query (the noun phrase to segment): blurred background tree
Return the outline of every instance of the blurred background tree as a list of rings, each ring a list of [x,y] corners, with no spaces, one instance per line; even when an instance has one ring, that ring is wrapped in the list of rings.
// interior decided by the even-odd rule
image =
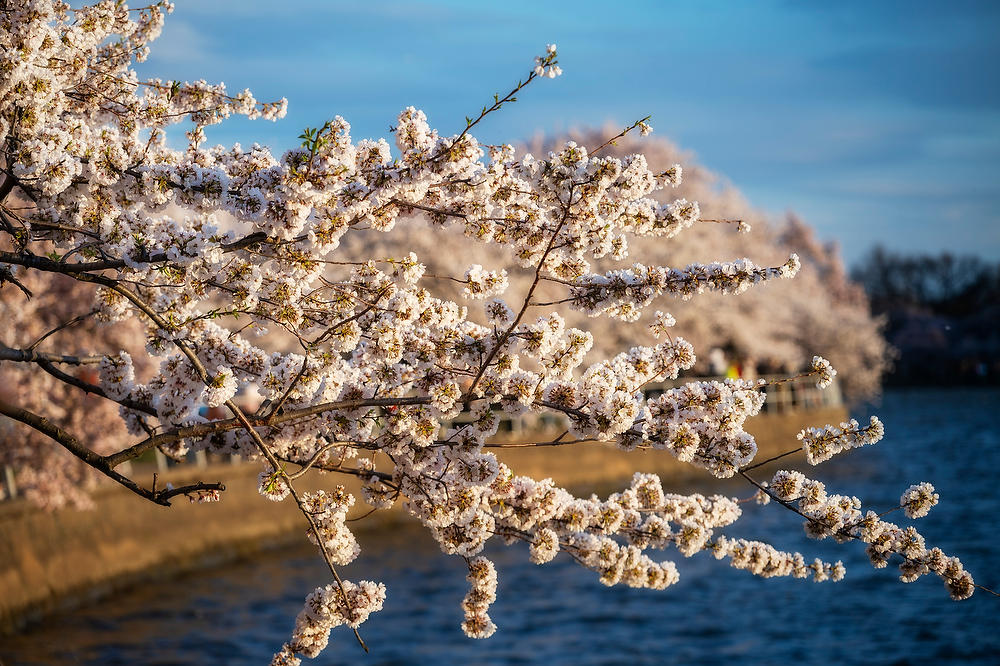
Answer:
[[[991,263],[972,255],[956,256],[949,253],[933,254],[900,254],[878,245],[852,271],[853,278],[862,285],[870,298],[873,312],[885,318],[887,340],[899,352],[892,371],[885,380],[891,385],[997,383],[1000,379],[1000,263]]]

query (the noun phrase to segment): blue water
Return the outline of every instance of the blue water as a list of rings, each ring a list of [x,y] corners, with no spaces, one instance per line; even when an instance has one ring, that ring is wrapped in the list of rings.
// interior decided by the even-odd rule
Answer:
[[[345,627],[334,631],[329,649],[311,663],[420,664],[721,664],[736,661],[745,664],[903,664],[1000,663],[1000,599],[979,591],[969,601],[953,602],[935,575],[911,584],[899,583],[892,568],[872,570],[860,545],[807,540],[796,516],[777,506],[745,505],[748,514],[727,534],[765,539],[782,548],[830,560],[843,559],[849,571],[844,582],[819,584],[799,580],[759,579],[702,555],[686,560],[668,549],[664,556],[677,559],[682,581],[663,592],[606,587],[563,555],[543,567],[529,564],[526,548],[497,546],[490,550],[500,573],[499,599],[490,611],[500,630],[489,640],[473,641],[462,635],[460,602],[466,591],[462,561],[442,556],[420,528],[409,525],[361,534],[363,556],[343,572],[347,578],[381,580],[390,588],[385,608],[361,627],[372,653],[366,656]],[[22,635],[0,639],[2,664],[263,664],[288,636],[305,594],[330,580],[308,543],[173,580],[153,582],[87,608],[50,618]],[[1000,390],[891,391],[875,411],[886,422],[887,438],[875,447],[855,451],[818,468],[830,491],[857,494],[869,507],[890,508],[910,482],[931,481],[941,495],[941,503],[917,525],[929,543],[961,558],[980,584],[1000,589],[1000,476]],[[699,488],[748,496],[745,483]]]

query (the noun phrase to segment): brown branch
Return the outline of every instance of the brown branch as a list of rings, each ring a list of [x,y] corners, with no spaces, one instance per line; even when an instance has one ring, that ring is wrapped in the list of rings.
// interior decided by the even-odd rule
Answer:
[[[8,175],[0,185],[0,203],[2,203],[14,188],[16,182],[13,176]]]
[[[187,495],[192,492],[217,490],[220,491],[225,491],[225,485],[221,483],[214,483],[199,482],[191,484],[162,490],[155,493],[161,500],[167,500],[178,495]]]
[[[43,334],[28,346],[27,350],[32,351],[42,342],[49,337],[62,330],[81,322],[90,317],[97,314],[98,310],[92,310],[88,313],[77,316],[65,322]]]
[[[0,265],[0,288],[5,283],[10,283],[19,288],[28,299],[32,298],[33,292],[23,284],[14,276],[13,272],[9,266]]]
[[[37,202],[37,195],[18,178],[12,172],[10,163],[6,168],[0,169],[6,176],[4,183],[0,187],[0,191],[3,195],[0,199],[0,203],[7,197],[14,187],[19,187],[25,196],[34,202]]]
[[[111,397],[100,387],[63,372],[47,361],[38,361],[38,365],[46,372],[59,380],[93,394],[134,410],[139,411],[151,416],[157,416],[157,412],[150,406],[127,398],[117,399]]]
[[[374,512],[378,510],[378,507],[373,507],[363,514],[359,516],[352,518],[346,519],[345,522],[354,522],[362,520],[373,514]]]
[[[221,483],[201,483],[168,490],[159,491],[143,488],[127,477],[115,471],[107,458],[96,453],[81,443],[78,438],[43,417],[0,400],[0,414],[25,424],[55,441],[76,457],[94,469],[117,482],[134,493],[159,505],[170,506],[170,497],[195,490],[214,490],[225,491],[225,486]]]
[[[161,445],[192,437],[196,437],[231,430],[241,426],[234,419],[224,421],[216,421],[204,424],[179,428],[158,435],[154,435],[136,444],[109,455],[105,457],[111,466],[115,467],[129,460],[136,458],[145,452]]]
[[[113,269],[121,269],[129,266],[123,259],[86,262],[70,263],[59,262],[43,257],[26,253],[18,253],[0,252],[0,262],[14,264],[45,271],[68,274],[83,273]],[[233,252],[256,244],[273,240],[263,232],[256,232],[245,237],[229,243],[219,244],[227,252]],[[163,253],[152,255],[133,260],[137,263],[160,263],[172,261],[167,254]]]
[[[83,365],[100,363],[105,357],[104,355],[77,356],[52,354],[43,352],[39,352],[29,349],[24,350],[9,348],[0,343],[0,361],[63,363],[75,365]]]
[[[743,468],[740,471],[741,473],[750,471],[757,468],[778,460],[790,455],[800,452],[804,449],[800,446],[769,458],[765,460]]]

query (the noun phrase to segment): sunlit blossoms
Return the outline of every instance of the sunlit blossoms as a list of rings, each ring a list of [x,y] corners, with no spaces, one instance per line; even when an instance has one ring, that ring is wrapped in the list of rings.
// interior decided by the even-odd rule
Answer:
[[[569,556],[604,584],[663,589],[680,580],[672,555],[711,554],[755,575],[841,580],[844,567],[724,534],[742,515],[739,498],[668,493],[657,476],[637,473],[627,488],[604,497],[578,497],[550,480],[518,475],[488,450],[504,419],[529,414],[561,424],[558,446],[596,440],[627,451],[658,448],[719,478],[736,477],[805,517],[811,536],[864,540],[876,565],[898,554],[904,581],[932,571],[943,578],[955,599],[970,595],[974,584],[957,560],[925,547],[919,534],[862,513],[860,499],[834,494],[796,472],[778,473],[766,487],[751,476],[758,445],[743,425],[764,406],[766,381],[691,381],[648,398],[649,385],[678,378],[697,363],[694,345],[674,333],[674,317],[651,308],[672,297],[742,293],[763,282],[794,277],[801,265],[797,254],[785,253],[771,267],[743,258],[675,266],[629,261],[630,243],[643,238],[666,244],[703,222],[699,203],[666,195],[681,182],[679,165],[656,173],[641,154],[619,157],[570,141],[536,155],[479,143],[471,130],[536,80],[560,75],[557,50],[551,44],[513,91],[496,97],[457,134],[442,134],[414,107],[396,117],[392,140],[354,140],[349,123],[340,116],[300,134],[301,145],[278,156],[261,145],[208,146],[205,128],[234,115],[277,120],[286,103],[260,103],[247,91],[232,95],[222,84],[145,79],[135,72],[172,6],[162,2],[135,11],[112,1],[73,10],[63,2],[17,0],[0,11],[0,138],[4,159],[0,198],[0,269],[4,328],[0,359],[17,381],[17,394],[0,394],[0,412],[32,437],[16,440],[6,458],[43,477],[50,463],[37,447],[52,443],[139,496],[165,506],[180,493],[196,501],[218,499],[220,483],[156,488],[124,476],[122,464],[156,448],[173,458],[200,451],[239,455],[261,466],[257,490],[268,500],[295,502],[334,581],[310,594],[274,664],[293,664],[319,653],[340,624],[355,630],[387,599],[383,584],[342,580],[337,568],[361,555],[346,518],[356,499],[337,483],[306,493],[296,483],[314,470],[361,478],[363,499],[375,509],[400,508],[428,529],[444,554],[463,558],[469,569],[462,630],[481,639],[498,630],[488,611],[499,589],[496,568],[483,552],[490,541],[526,542],[533,563]],[[427,233],[461,235],[469,247],[493,247],[504,266],[449,255],[442,271],[429,271],[415,251],[350,256],[341,249],[360,233],[409,237],[417,215],[428,221]],[[880,422],[805,430],[799,437],[810,463],[882,438]],[[596,337],[584,324],[566,323],[570,314],[628,324],[657,338],[591,357]],[[121,427],[108,438],[83,421],[79,393],[90,394]],[[41,493],[83,494],[78,476],[62,473],[36,483]],[[908,515],[919,516],[938,500],[931,489],[914,486],[901,500]],[[828,385],[836,373],[818,356],[805,373]],[[68,338],[67,327],[87,326],[91,348]],[[622,132],[650,130],[644,119]]]
[[[465,618],[462,624],[462,629],[470,638],[488,638],[496,631],[496,627],[487,613],[489,606],[496,600],[497,578],[495,567],[491,561],[482,557],[476,557],[469,562],[469,574],[467,578],[472,587],[461,604],[465,614]]]
[[[314,527],[306,534],[310,541],[319,545],[331,560],[337,564],[348,564],[360,554],[360,548],[354,536],[345,524],[347,512],[355,501],[354,497],[345,491],[344,486],[337,486],[331,494],[321,490],[303,494],[301,505],[304,511],[311,516]]]
[[[911,485],[903,494],[900,499],[900,506],[902,506],[907,517],[912,519],[925,517],[929,513],[931,508],[937,504],[939,500],[939,496],[935,491],[934,486],[927,482],[919,484]]]
[[[541,77],[554,78],[562,74],[562,69],[555,64],[555,59],[557,51],[555,43],[546,45],[546,52],[544,56],[536,56],[535,63],[534,74]]]
[[[817,374],[817,386],[820,388],[827,388],[832,382],[837,373],[835,369],[831,366],[830,362],[819,356],[814,356],[811,363],[811,370]]]
[[[876,417],[871,415],[869,424],[863,427],[854,419],[841,423],[839,427],[829,425],[821,427],[810,427],[799,432],[797,437],[802,443],[802,447],[810,464],[815,465],[830,459],[835,455],[844,451],[866,445],[876,443],[884,437],[884,424]]]
[[[974,582],[957,557],[946,556],[939,548],[927,548],[924,538],[913,526],[903,528],[885,520],[873,510],[863,511],[859,498],[827,493],[823,483],[806,477],[798,472],[781,470],[775,473],[765,492],[807,519],[804,525],[807,535],[818,539],[832,537],[839,541],[857,540],[867,544],[866,552],[875,568],[885,568],[893,556],[898,557],[901,582],[913,582],[923,575],[934,573],[941,578],[953,599],[960,600],[970,597],[974,590]],[[911,487],[901,496],[900,505],[909,519],[923,517],[938,500],[931,484],[923,483]]]
[[[271,664],[296,663],[292,660],[297,653],[309,657],[315,657],[326,647],[332,629],[343,624],[356,628],[366,620],[371,613],[382,609],[385,598],[386,590],[384,585],[365,581],[355,584],[348,581],[340,582],[317,589],[306,598],[305,606],[297,617],[291,640],[275,656]]]

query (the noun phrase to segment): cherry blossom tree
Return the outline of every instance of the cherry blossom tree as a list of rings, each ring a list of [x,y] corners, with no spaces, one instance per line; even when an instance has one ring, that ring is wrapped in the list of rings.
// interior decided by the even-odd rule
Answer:
[[[857,401],[877,396],[889,358],[880,319],[872,316],[863,288],[848,279],[837,247],[820,243],[809,226],[791,213],[781,226],[772,223],[764,213],[753,208],[739,192],[666,140],[629,134],[604,147],[602,153],[624,158],[641,151],[653,172],[662,172],[683,161],[684,180],[673,188],[652,192],[653,197],[665,204],[677,197],[698,202],[704,218],[733,222],[731,230],[720,229],[718,224],[697,224],[665,243],[658,236],[630,238],[630,252],[659,264],[682,265],[719,256],[749,256],[778,264],[795,252],[803,264],[795,280],[776,280],[745,293],[735,302],[725,294],[707,293],[695,299],[675,301],[670,310],[677,320],[676,333],[697,342],[703,350],[728,349],[735,358],[785,372],[799,372],[817,353],[829,358],[837,368],[840,387],[848,400]],[[462,255],[479,264],[498,266],[506,264],[504,248],[487,243],[470,247],[461,227],[426,230],[426,219],[419,232],[387,234],[362,230],[343,238],[339,251],[344,256],[359,260],[371,255],[398,256],[414,251],[432,274],[447,274],[451,256]],[[655,339],[645,327],[621,327],[616,320],[588,317],[585,312],[563,312],[567,325],[588,329],[596,340],[584,361],[597,361],[638,343],[651,344]],[[518,150],[536,155],[556,150],[570,140],[585,146],[600,146],[620,131],[607,127],[602,130],[580,130],[555,139],[537,139]],[[523,292],[531,284],[531,272],[512,270],[509,275],[510,288]],[[455,300],[461,297],[463,284],[453,282],[438,285],[436,293]],[[602,259],[593,262],[603,270],[615,268],[614,260]],[[696,363],[699,374],[712,374],[706,361]],[[753,233],[736,233],[740,223]]]
[[[603,145],[562,144],[540,157],[478,143],[472,130],[538,80],[559,75],[557,48],[551,44],[510,92],[498,95],[457,134],[441,135],[412,107],[397,117],[393,140],[354,140],[339,116],[301,135],[302,145],[277,157],[265,146],[208,146],[204,129],[234,115],[275,120],[284,114],[285,102],[265,103],[217,84],[139,78],[132,66],[145,58],[171,6],[165,1],[137,9],[109,1],[74,9],[54,0],[6,0],[0,4],[0,142],[3,158],[0,269],[3,281],[2,369],[18,383],[0,399],[0,414],[36,434],[4,439],[4,449],[46,468],[45,444],[60,448],[145,500],[167,505],[180,494],[213,501],[223,489],[209,482],[168,489],[147,488],[123,473],[123,464],[156,447],[175,456],[197,449],[239,454],[261,465],[259,492],[269,500],[296,503],[333,580],[310,594],[274,664],[294,664],[323,650],[333,628],[346,623],[364,646],[358,627],[383,605],[387,589],[377,582],[343,580],[336,569],[360,555],[344,516],[357,499],[335,484],[316,492],[300,492],[296,482],[316,469],[362,478],[362,500],[380,510],[397,504],[428,528],[444,553],[464,558],[469,570],[462,628],[470,637],[487,638],[497,629],[487,612],[497,593],[496,569],[481,552],[490,539],[529,542],[531,559],[541,565],[562,551],[607,584],[664,589],[678,580],[676,566],[660,552],[674,547],[685,557],[704,551],[756,575],[841,580],[844,567],[722,533],[742,515],[735,497],[670,494],[655,475],[636,474],[628,487],[603,499],[577,497],[550,481],[519,476],[487,448],[502,416],[541,413],[561,416],[566,431],[546,445],[605,440],[625,450],[659,448],[719,478],[740,476],[759,497],[802,515],[812,537],[864,542],[875,567],[897,560],[903,581],[934,572],[956,600],[971,596],[975,584],[958,559],[926,546],[921,536],[798,472],[780,471],[769,481],[757,477],[756,443],[742,425],[762,408],[765,384],[749,380],[693,381],[647,400],[641,389],[694,367],[695,348],[673,331],[674,317],[654,308],[669,298],[695,300],[706,293],[735,294],[796,275],[801,264],[794,253],[764,267],[746,258],[686,264],[622,263],[645,238],[664,245],[708,222],[695,201],[651,197],[681,184],[681,166],[653,170],[641,154],[615,157]],[[500,249],[506,265],[462,264],[465,254],[432,275],[416,253],[346,255],[339,248],[358,232],[399,233],[425,215],[431,235],[444,226],[461,230],[468,245]],[[882,438],[881,422],[805,429],[798,447],[811,463]],[[650,339],[585,362],[595,336],[565,322],[569,311],[649,331]],[[102,441],[67,413],[75,390],[117,411],[124,433]],[[929,483],[906,489],[898,507],[917,519],[939,500]],[[805,369],[823,387],[836,371],[817,355]],[[236,395],[253,387],[265,400],[253,411],[241,407]],[[63,291],[93,305],[78,315],[63,310]],[[183,149],[173,149],[167,137],[182,121],[190,124]],[[63,332],[76,325],[87,341],[70,347]],[[461,287],[455,298],[441,297],[440,285]],[[220,409],[220,417],[201,416],[202,407]],[[649,132],[646,120],[623,131]]]

